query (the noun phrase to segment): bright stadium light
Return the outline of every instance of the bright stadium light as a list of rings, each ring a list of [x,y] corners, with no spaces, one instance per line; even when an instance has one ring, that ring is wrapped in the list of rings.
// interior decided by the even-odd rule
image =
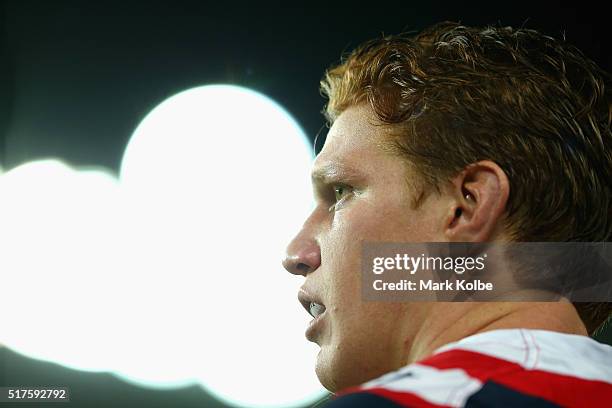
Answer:
[[[80,369],[111,371],[129,381],[148,386],[167,387],[198,382],[229,404],[249,406],[288,406],[312,402],[323,394],[313,371],[316,349],[302,337],[308,318],[295,299],[300,282],[283,271],[280,261],[285,245],[311,207],[308,173],[313,155],[302,129],[282,107],[260,93],[236,86],[214,85],[189,89],[162,102],[139,125],[125,150],[119,180],[99,171],[75,171],[59,162],[30,163],[7,172],[0,179],[0,217],[0,223],[9,222],[10,229],[3,228],[0,249],[11,252],[8,271],[1,279],[16,289],[0,300],[2,309],[25,310],[0,332],[0,342],[22,353]],[[38,316],[48,320],[40,327],[23,323]]]

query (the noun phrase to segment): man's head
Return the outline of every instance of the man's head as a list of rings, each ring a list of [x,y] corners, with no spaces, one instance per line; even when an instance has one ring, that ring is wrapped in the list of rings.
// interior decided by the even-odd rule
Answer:
[[[555,241],[609,241],[612,234],[612,192],[611,86],[605,74],[573,47],[533,31],[504,28],[475,29],[444,22],[413,37],[393,36],[367,42],[326,73],[321,88],[329,98],[326,113],[331,125],[329,136],[313,167],[316,207],[288,248],[285,268],[307,277],[301,297],[303,304],[320,303],[326,308],[306,334],[321,346],[316,372],[326,388],[337,389],[363,381],[393,369],[410,358],[416,338],[439,317],[458,319],[472,306],[466,304],[398,303],[365,303],[361,301],[360,258],[362,241],[418,242]],[[580,305],[587,328],[592,331],[611,312],[608,305]]]

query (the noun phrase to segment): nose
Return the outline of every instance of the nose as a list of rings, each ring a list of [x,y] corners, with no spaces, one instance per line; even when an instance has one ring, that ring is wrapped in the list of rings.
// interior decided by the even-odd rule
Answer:
[[[291,241],[287,248],[285,257],[282,262],[285,269],[292,274],[305,276],[314,271],[320,266],[321,258],[319,245],[312,236],[309,236],[307,229],[302,229],[298,235]]]

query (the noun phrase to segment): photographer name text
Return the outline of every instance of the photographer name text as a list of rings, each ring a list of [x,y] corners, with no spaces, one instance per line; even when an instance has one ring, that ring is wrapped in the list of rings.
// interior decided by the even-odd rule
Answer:
[[[493,283],[480,280],[473,280],[473,281],[462,279],[453,281],[447,280],[441,282],[430,279],[428,280],[421,280],[418,282],[406,280],[401,280],[397,282],[385,282],[382,280],[375,280],[373,283],[373,289],[377,291],[421,291],[425,290],[430,291],[492,291],[494,288]]]

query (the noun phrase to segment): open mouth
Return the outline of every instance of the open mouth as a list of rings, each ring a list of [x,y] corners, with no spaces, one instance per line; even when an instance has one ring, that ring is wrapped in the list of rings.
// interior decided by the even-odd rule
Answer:
[[[316,319],[322,315],[325,312],[326,308],[322,302],[314,297],[303,290],[298,291],[298,299],[304,308],[312,317]]]
[[[315,318],[319,317],[321,315],[325,312],[325,306],[322,305],[315,302],[311,302],[309,306],[309,313]]]
[[[308,325],[305,335],[308,340],[317,343],[319,342],[319,337],[323,330],[323,321],[326,311],[326,307],[321,299],[315,295],[313,295],[302,287],[298,293],[298,299],[304,308],[313,318]]]

